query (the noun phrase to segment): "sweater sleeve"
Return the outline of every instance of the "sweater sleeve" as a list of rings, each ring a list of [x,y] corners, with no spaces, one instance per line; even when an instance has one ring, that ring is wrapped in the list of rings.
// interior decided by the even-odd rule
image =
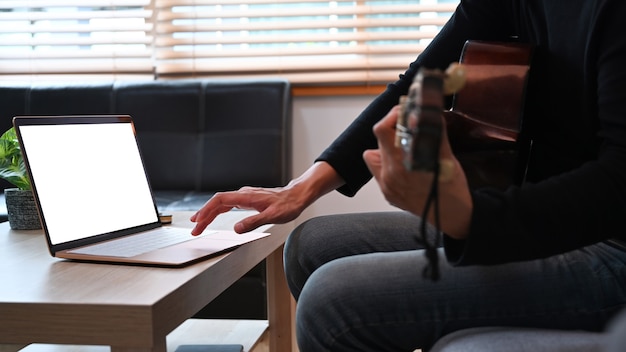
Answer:
[[[499,0],[480,1],[474,0],[462,1],[449,21],[426,49],[417,58],[399,78],[396,82],[388,85],[386,90],[371,103],[347,128],[315,161],[327,161],[347,183],[337,190],[346,196],[352,196],[370,180],[372,176],[362,158],[364,150],[377,148],[377,142],[372,130],[373,126],[387,114],[393,106],[397,105],[401,95],[407,94],[410,85],[418,69],[422,67],[446,69],[451,62],[458,61],[464,44],[469,39],[481,38],[485,40],[507,40],[513,34],[504,16],[500,16],[504,11],[503,1]],[[470,25],[470,23],[480,23],[481,26]]]

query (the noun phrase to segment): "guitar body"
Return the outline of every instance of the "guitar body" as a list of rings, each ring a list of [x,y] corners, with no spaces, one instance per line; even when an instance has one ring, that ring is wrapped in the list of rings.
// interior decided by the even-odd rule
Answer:
[[[520,136],[526,85],[532,53],[532,47],[526,44],[514,43],[499,43],[468,41],[465,45],[460,62],[465,68],[466,81],[463,87],[454,95],[451,109],[444,112],[450,143],[455,155],[464,169],[470,188],[477,188],[487,186],[503,189],[511,185],[523,183],[530,145],[521,141]]]

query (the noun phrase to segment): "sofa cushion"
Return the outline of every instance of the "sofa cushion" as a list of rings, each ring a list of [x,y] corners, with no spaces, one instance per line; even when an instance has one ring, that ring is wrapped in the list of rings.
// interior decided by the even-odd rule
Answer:
[[[440,339],[429,352],[500,352],[504,351],[511,352],[570,352],[574,351],[597,352],[605,351],[606,334],[590,332],[521,328],[493,327],[481,327],[460,330],[449,334]]]
[[[3,107],[0,117],[0,129],[7,130],[11,125],[12,116],[19,115],[127,114],[133,117],[144,162],[159,208],[167,211],[182,210],[197,210],[217,191],[233,190],[245,185],[272,187],[283,185],[290,179],[291,93],[289,82],[282,80],[232,80],[191,79],[181,80],[98,82],[12,83],[0,82],[0,103]],[[6,181],[0,180],[1,189],[12,187]],[[0,220],[6,220],[6,211],[0,210]]]

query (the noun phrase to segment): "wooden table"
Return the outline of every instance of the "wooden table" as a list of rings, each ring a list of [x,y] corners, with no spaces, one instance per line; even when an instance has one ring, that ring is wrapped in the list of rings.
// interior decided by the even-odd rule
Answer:
[[[282,263],[282,248],[291,227],[287,225],[270,225],[257,230],[271,232],[272,235],[242,246],[229,253],[183,268],[164,268],[71,262],[50,257],[42,231],[12,231],[6,221],[0,224],[0,344],[26,345],[32,343],[83,345],[110,345],[112,351],[166,351],[166,335],[193,315],[263,259],[267,259],[268,315],[270,351],[284,352],[292,350],[292,300],[285,282]],[[214,229],[231,229],[236,220],[250,213],[242,211],[233,211],[219,217],[210,227]],[[188,220],[191,213],[175,213],[173,222],[178,225],[193,226]]]

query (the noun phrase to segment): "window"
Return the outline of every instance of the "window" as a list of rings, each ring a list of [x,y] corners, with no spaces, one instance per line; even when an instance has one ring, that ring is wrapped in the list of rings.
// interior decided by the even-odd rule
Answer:
[[[296,83],[361,82],[385,82],[396,78],[428,43],[454,11],[458,1],[446,2],[433,0],[375,1],[315,1],[273,0],[224,1],[156,0],[156,75],[161,76],[188,76],[193,75],[230,76],[235,75],[258,76],[283,76]]]
[[[22,75],[85,74],[153,74],[152,52],[152,12],[149,8],[150,0],[22,0],[12,1],[0,0],[0,74],[15,77]]]
[[[304,0],[76,0],[0,1],[0,62],[4,68],[0,74],[46,74],[62,72],[99,74],[108,73],[152,73],[158,78],[199,77],[285,77],[295,83],[381,83],[395,79],[424,48],[447,20],[458,4],[458,0]]]

